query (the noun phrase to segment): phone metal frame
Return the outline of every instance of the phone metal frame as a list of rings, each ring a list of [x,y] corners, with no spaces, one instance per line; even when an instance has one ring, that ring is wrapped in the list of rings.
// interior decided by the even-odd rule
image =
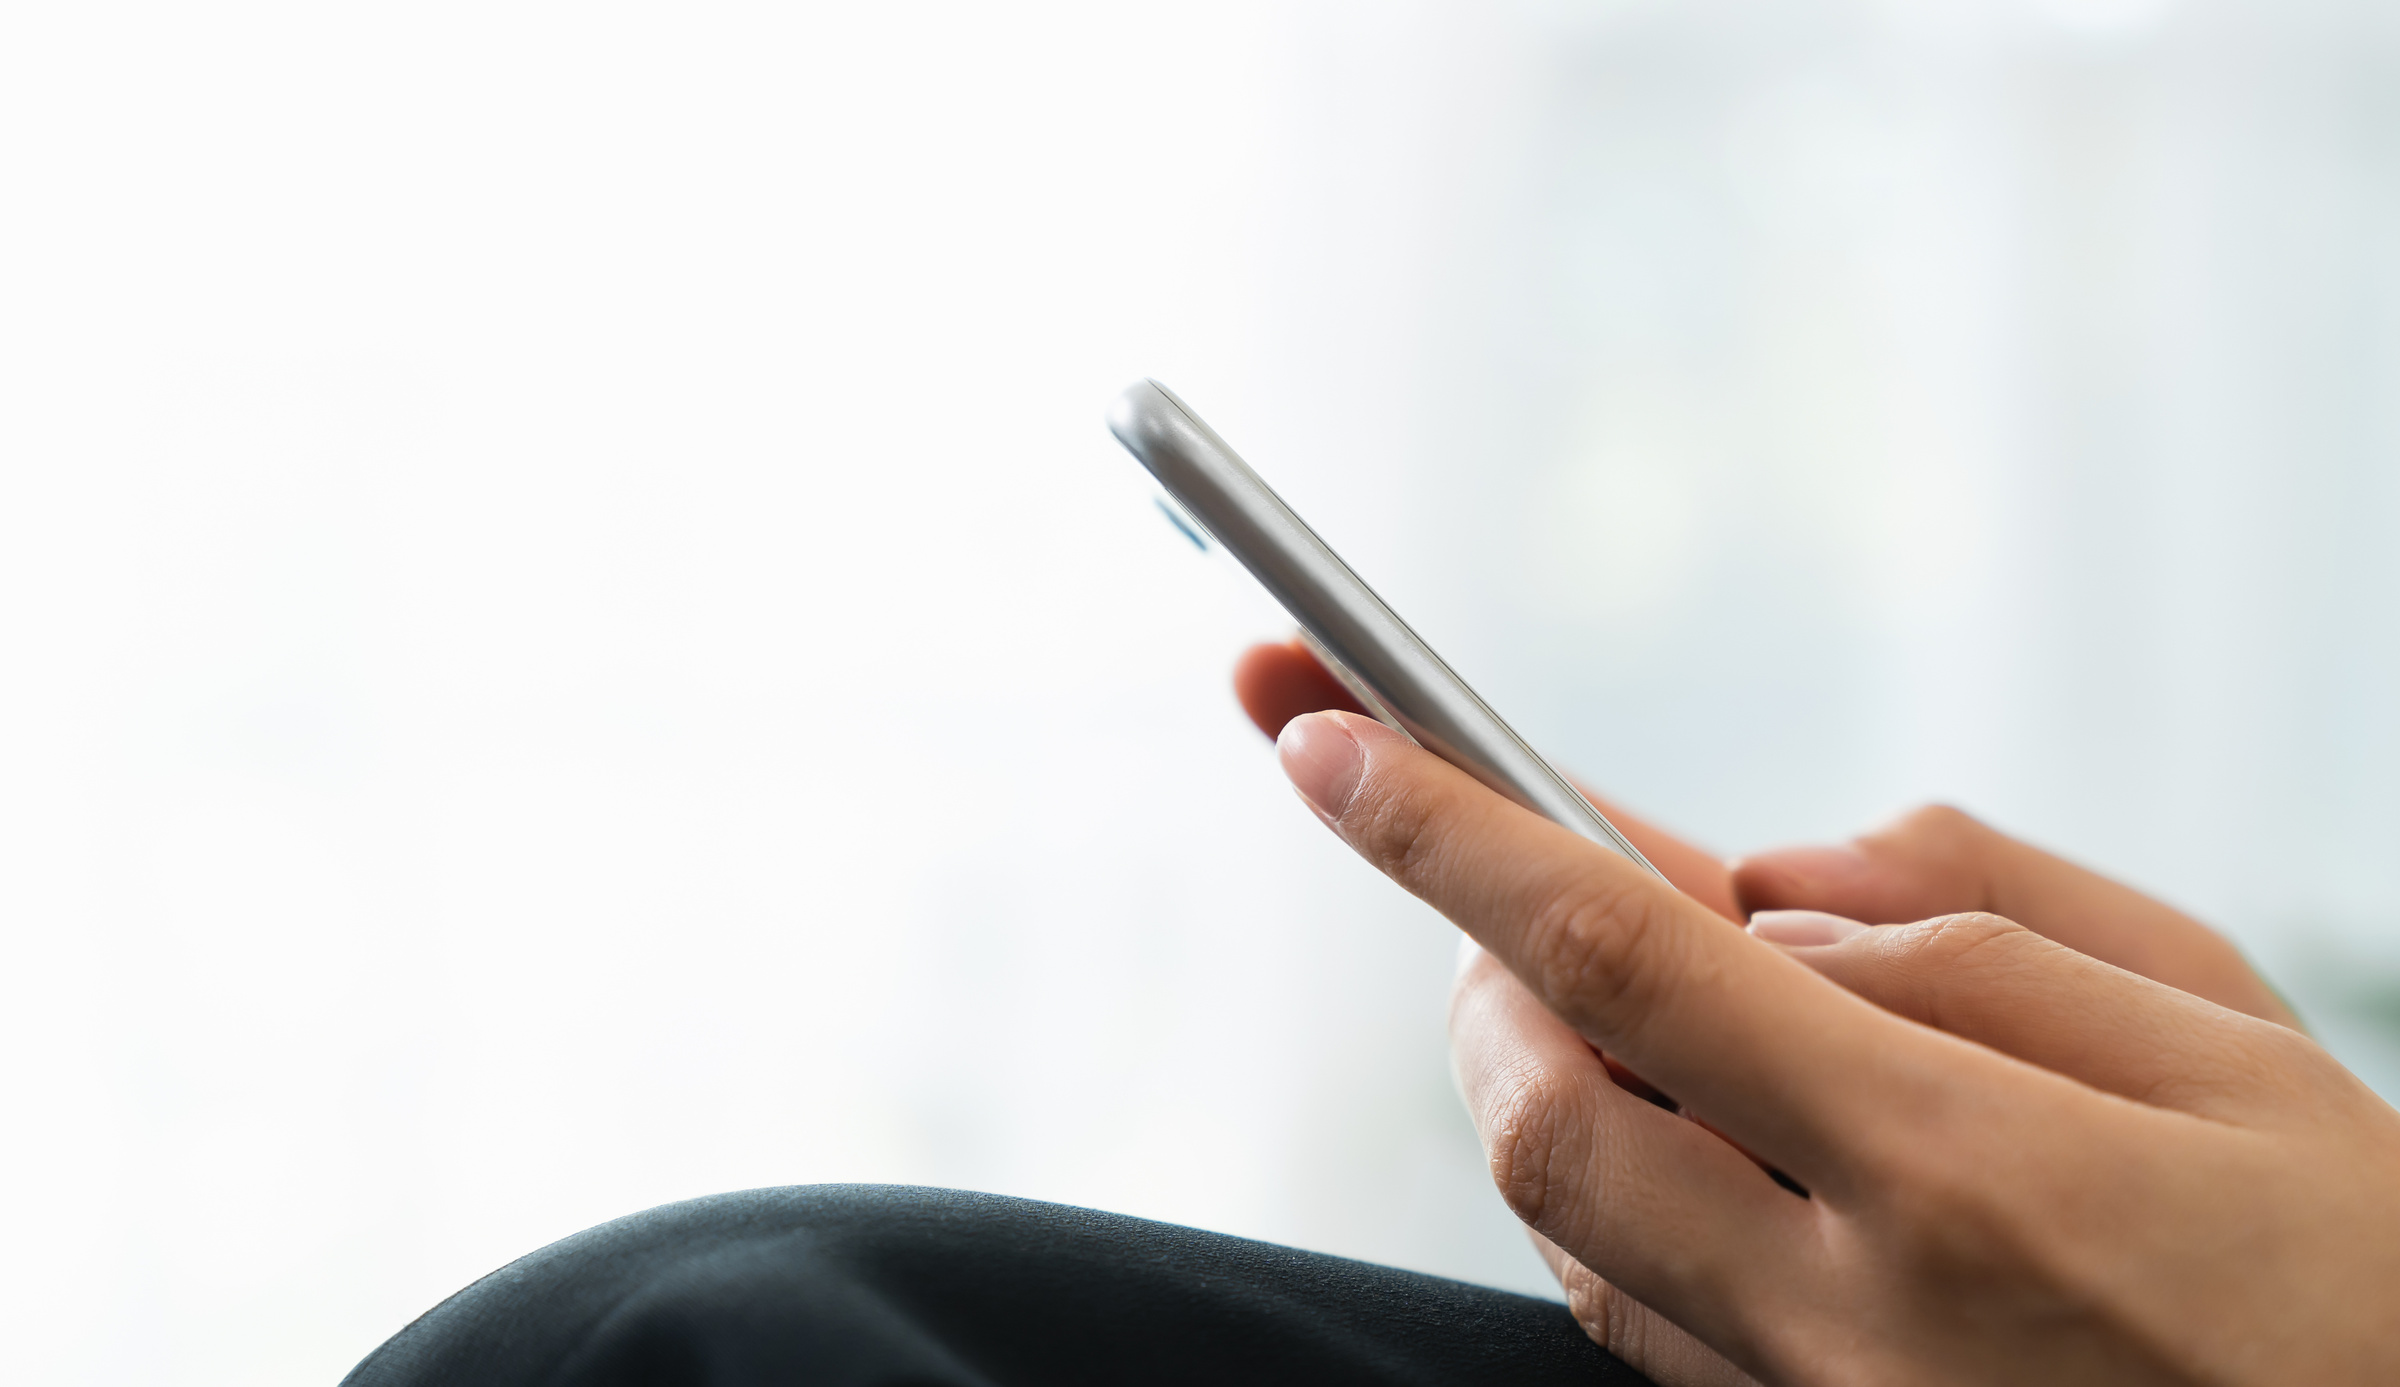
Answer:
[[[1143,380],[1122,391],[1107,417],[1111,432],[1153,476],[1192,526],[1235,556],[1300,625],[1306,643],[1325,667],[1378,719],[1508,799],[1663,876],[1582,794],[1513,730],[1324,543],[1195,412],[1156,380]]]

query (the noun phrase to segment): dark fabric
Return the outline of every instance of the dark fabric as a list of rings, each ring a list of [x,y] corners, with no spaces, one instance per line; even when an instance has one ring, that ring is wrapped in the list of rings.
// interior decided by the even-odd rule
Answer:
[[[443,1302],[366,1358],[344,1387],[785,1387],[1074,1387],[1078,1384],[1507,1384],[1511,1387],[1645,1383],[1590,1343],[1559,1304],[1428,1276],[1118,1215],[983,1194],[856,1184],[759,1190],[670,1205],[601,1225],[523,1258]]]

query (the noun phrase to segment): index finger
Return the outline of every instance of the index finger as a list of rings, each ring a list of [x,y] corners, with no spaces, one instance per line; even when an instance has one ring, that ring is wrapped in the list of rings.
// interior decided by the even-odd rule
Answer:
[[[1359,701],[1322,666],[1299,638],[1280,643],[1261,643],[1246,650],[1236,663],[1233,682],[1237,700],[1255,725],[1270,738],[1275,738],[1290,721],[1307,713],[1323,711],[1365,712]]]
[[[1952,1052],[1936,1038],[1846,993],[1772,947],[1755,940],[1620,856],[1511,803],[1378,723],[1348,714],[1317,714],[1292,721],[1278,742],[1287,773],[1320,816],[1376,867],[1434,906],[1509,967],[1552,1012],[1732,1138],[1814,1188],[1841,1184],[1844,1137],[1877,1111],[1922,1095],[1932,1101],[1970,1055]]]
[[[1355,697],[1326,670],[1301,639],[1255,645],[1242,654],[1234,671],[1234,687],[1238,701],[1254,723],[1272,739],[1295,718],[1318,711],[1365,712]],[[1728,864],[1718,857],[1663,830],[1598,795],[1578,780],[1574,785],[1657,869],[1679,888],[1735,923],[1745,918],[1736,901]]]

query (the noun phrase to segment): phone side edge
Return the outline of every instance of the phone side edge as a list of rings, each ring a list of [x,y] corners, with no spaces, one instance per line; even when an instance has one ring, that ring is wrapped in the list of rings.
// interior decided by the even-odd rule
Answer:
[[[1584,795],[1486,703],[1197,413],[1160,383],[1146,379],[1122,391],[1108,417],[1111,430],[1176,501],[1201,520],[1218,543],[1237,558],[1301,626],[1306,636],[1370,691],[1412,738],[1506,797],[1631,859],[1656,875],[1658,870]]]

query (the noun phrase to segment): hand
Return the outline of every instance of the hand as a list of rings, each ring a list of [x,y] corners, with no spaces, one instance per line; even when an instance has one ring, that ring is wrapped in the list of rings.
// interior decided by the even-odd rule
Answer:
[[[1914,921],[1948,913],[1985,912],[2002,915],[2080,953],[2259,1018],[2297,1027],[2297,1019],[2229,942],[2199,922],[2141,893],[1992,830],[1954,809],[1924,808],[1842,847],[1784,849],[1734,864],[1733,887],[1745,911],[1810,909],[1874,924]]]
[[[1292,719],[1316,711],[1340,711],[1363,715],[1365,710],[1320,664],[1300,640],[1277,644],[1260,644],[1249,649],[1237,663],[1234,676],[1235,695],[1254,723],[1273,740]],[[1722,859],[1652,825],[1599,796],[1578,781],[1577,787],[1675,887],[1735,923],[1746,918],[1737,904],[1731,871]]]
[[[1578,787],[1681,891],[1735,922],[1762,910],[1814,910],[1883,925],[1971,911],[1997,913],[2086,955],[2252,1015],[2296,1026],[2296,1018],[2226,940],[2194,919],[2095,873],[1994,832],[1966,815],[1944,807],[1924,808],[1844,846],[1791,848],[1751,856],[1732,865],[1605,800],[1578,782]],[[1313,711],[1364,711],[1299,641],[1251,647],[1236,665],[1234,691],[1251,719],[1272,739],[1294,718]]]
[[[1514,806],[1375,723],[1338,714],[1299,718],[1280,739],[1286,770],[1320,816],[1369,860],[1448,915],[1489,952],[1467,966],[1453,1016],[1461,1081],[1511,1207],[1600,1287],[1584,1321],[1604,1331],[1645,1305],[1664,1317],[1608,1345],[1663,1382],[1888,1383],[2400,1381],[2400,1117],[2299,1033],[2120,969],[1987,913],[1872,928],[1822,916],[1769,918],[1760,931],[1831,941],[1783,948],[1737,930],[1615,855]],[[1601,1045],[1675,1096],[1704,1127],[1618,1089],[1593,1051]],[[2083,878],[2052,876],[2047,902],[2103,940],[2116,939]],[[1732,1142],[1805,1186],[1806,1196],[1784,1189]],[[1773,872],[1751,862],[1735,881],[1766,894]],[[1968,871],[1988,889],[2032,889]],[[1949,879],[1894,870],[1890,883]]]
[[[1736,921],[1754,910],[1843,912],[1862,920],[1895,922],[1973,910],[2003,914],[2083,953],[2268,1020],[2296,1024],[2287,1009],[2223,939],[2187,916],[2069,863],[2008,839],[1952,809],[1926,808],[1842,847],[1784,849],[1727,866],[1705,851],[1656,828],[1578,785],[1681,890]],[[1750,1379],[1687,1334],[1613,1288],[1532,1229],[1527,1230],[1594,1337],[1630,1359],[1650,1363],[1653,1376],[1677,1382],[1746,1382]],[[1234,688],[1245,710],[1271,739],[1293,718],[1318,710],[1364,711],[1298,640],[1253,647],[1237,665]],[[1826,929],[1825,921],[1768,921],[1769,930],[1801,943]],[[1617,1085],[1650,1098],[1658,1092],[1610,1057],[1602,1060]],[[1461,1000],[1495,964],[1475,954],[1461,973]]]

